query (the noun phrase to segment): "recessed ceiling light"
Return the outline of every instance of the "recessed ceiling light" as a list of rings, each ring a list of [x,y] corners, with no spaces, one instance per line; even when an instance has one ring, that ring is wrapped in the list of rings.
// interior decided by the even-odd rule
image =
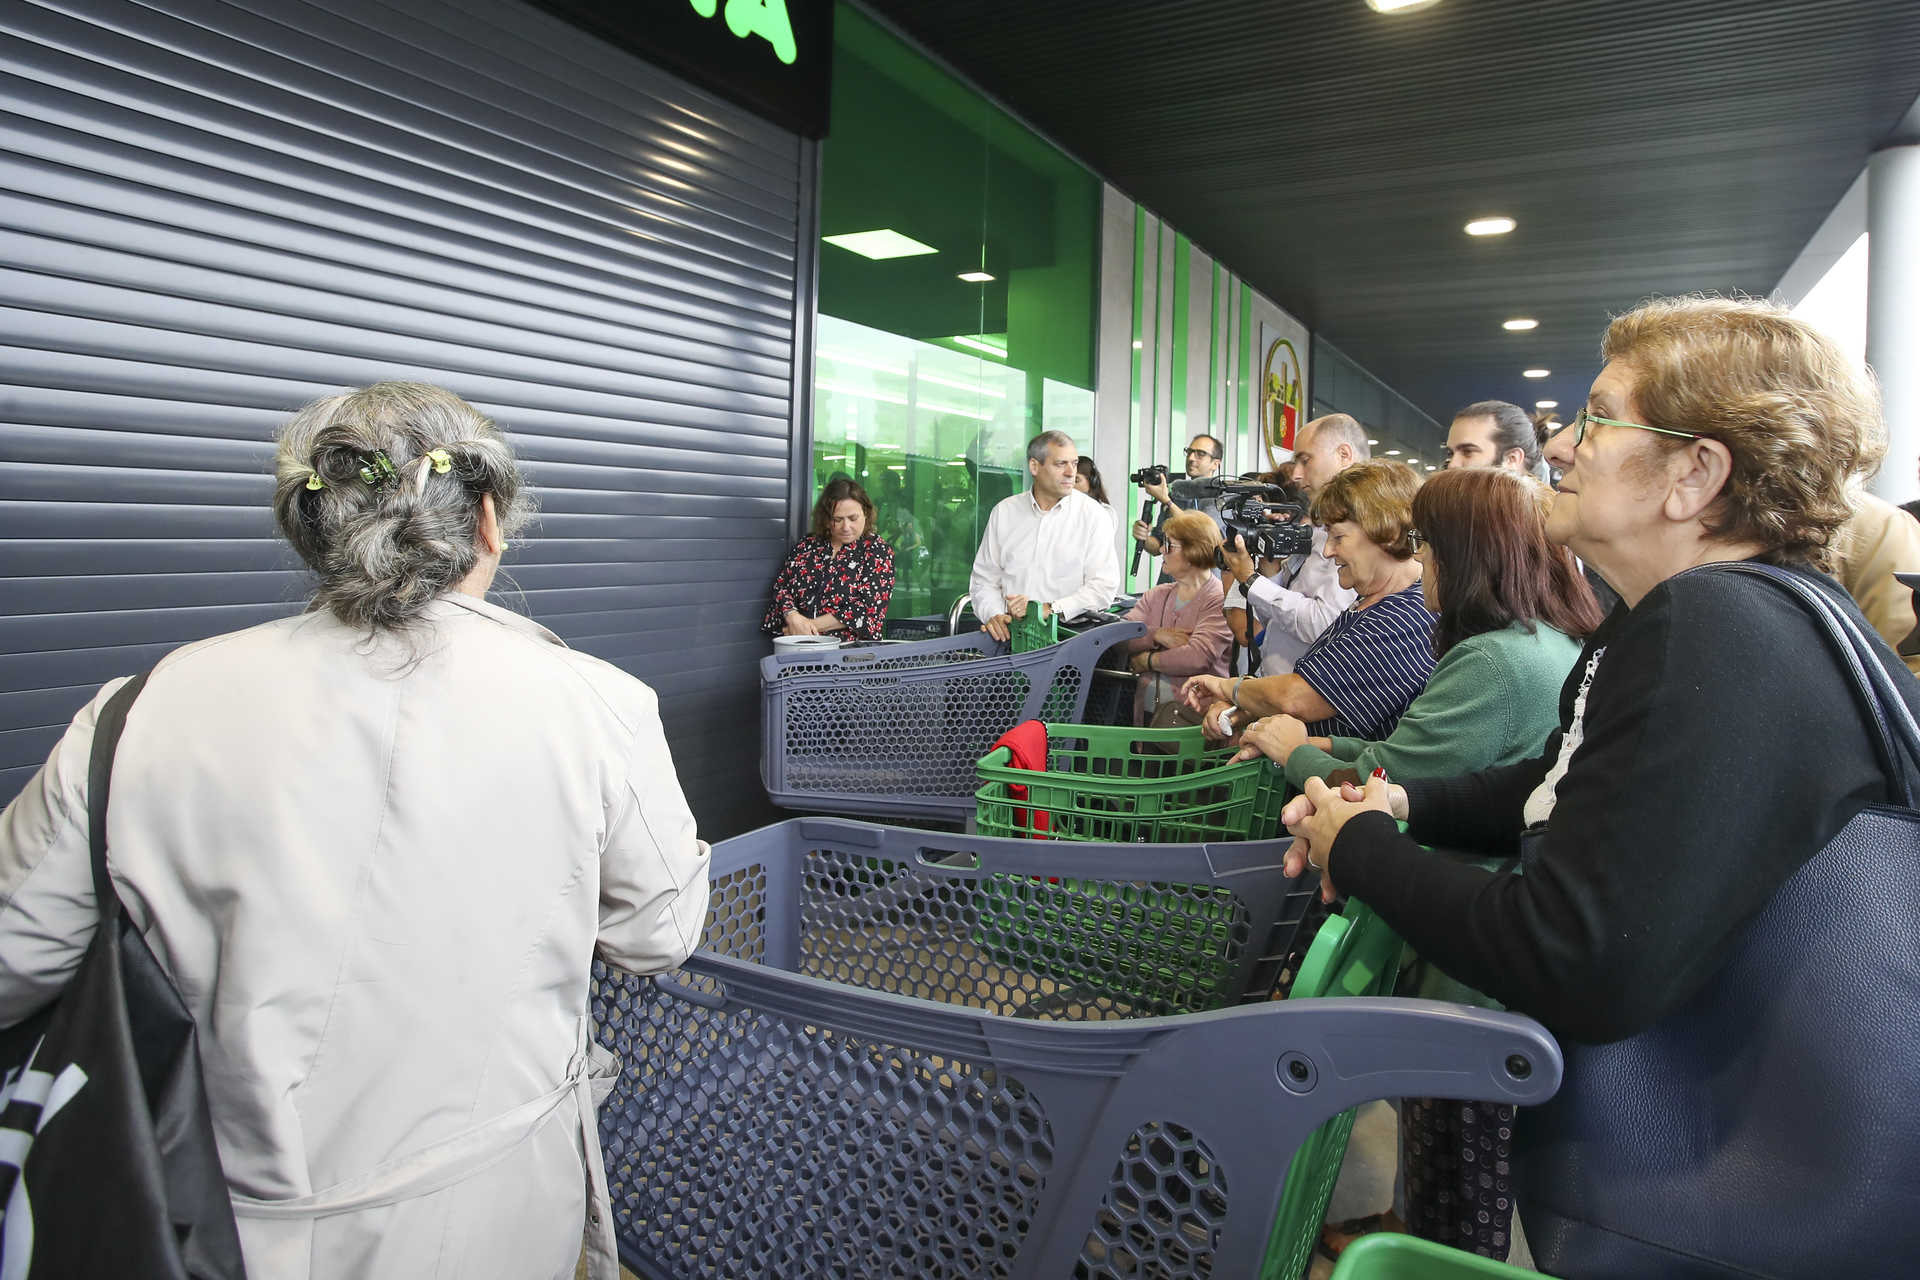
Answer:
[[[1548,399],[1546,400],[1539,400],[1535,402],[1535,409],[1553,409],[1558,407],[1558,402],[1555,400]]]
[[[1139,340],[1133,340],[1132,345],[1133,349],[1138,350],[1143,349],[1143,341]]]
[[[890,229],[881,229],[870,231],[822,237],[826,242],[873,260],[880,260],[938,253],[937,249]]]
[[[1530,368],[1523,371],[1523,376],[1530,379],[1542,379],[1550,376],[1550,370],[1542,368]]]
[[[1538,319],[1526,318],[1513,318],[1503,322],[1503,329],[1510,331],[1529,331],[1538,327]]]
[[[1494,216],[1471,221],[1465,225],[1464,230],[1469,236],[1486,236],[1508,234],[1518,226],[1513,218],[1504,216]]]
[[[1396,456],[1400,455],[1402,451],[1398,449],[1390,449],[1385,451],[1387,456]]]
[[[1439,2],[1436,0],[1367,0],[1368,6],[1376,12],[1387,14],[1408,12],[1428,7]]]
[[[982,271],[969,271],[958,274],[957,278],[962,281],[970,283],[982,283],[991,282],[996,279],[992,274]]]
[[[1431,472],[1436,471],[1437,467],[1434,465],[1430,464],[1425,467],[1425,471]]]
[[[1367,442],[1370,446],[1378,446],[1381,442],[1377,439],[1369,438]]]
[[[1005,349],[990,342],[972,336],[956,335],[949,340],[955,343],[973,349],[1003,360],[1007,358],[1007,353]]]

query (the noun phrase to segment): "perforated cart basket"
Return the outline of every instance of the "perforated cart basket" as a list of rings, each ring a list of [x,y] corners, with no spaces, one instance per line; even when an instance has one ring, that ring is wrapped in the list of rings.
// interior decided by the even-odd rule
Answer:
[[[700,1277],[1023,1278],[1243,1277],[1255,1274],[1270,1236],[1292,1151],[1328,1117],[1378,1096],[1482,1097],[1535,1106],[1558,1087],[1559,1051],[1541,1027],[1516,1015],[1399,1000],[1270,1001],[1217,1012],[1129,1019],[1131,1011],[991,961],[974,944],[981,881],[1028,873],[1037,852],[1067,857],[1057,870],[1092,877],[1100,857],[1218,856],[1222,851],[956,840],[847,823],[795,820],[715,848],[715,889],[704,948],[681,969],[649,981],[596,966],[592,1004],[600,1040],[624,1058],[618,1085],[599,1113],[622,1259],[648,1280]],[[1267,877],[1248,868],[1215,877],[1231,885]]]
[[[1178,842],[1261,838],[1277,834],[1287,787],[1284,773],[1263,758],[1230,764],[1236,748],[1208,746],[1200,727],[1154,730],[1065,723],[1047,723],[1048,765],[1045,771],[1015,769],[1005,748],[994,749],[977,763],[976,824],[984,834],[1112,842]]]
[[[1145,633],[1141,622],[1106,624],[1039,650],[1015,654],[983,632],[905,644],[779,653],[762,660],[762,778],[772,802],[787,808],[875,816],[895,815],[963,820],[974,813],[975,767],[981,755],[1005,730],[1026,719],[1072,720],[1081,717],[1096,661],[1107,648]]]
[[[1289,1000],[1389,996],[1394,989],[1403,950],[1401,938],[1363,904],[1350,899],[1342,913],[1328,917],[1322,924],[1290,989]],[[1311,1261],[1356,1118],[1350,1108],[1329,1119],[1302,1141],[1292,1160],[1259,1280],[1299,1280]]]

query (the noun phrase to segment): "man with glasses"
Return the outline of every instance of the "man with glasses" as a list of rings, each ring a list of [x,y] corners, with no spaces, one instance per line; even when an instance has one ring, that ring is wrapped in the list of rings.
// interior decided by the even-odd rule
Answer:
[[[1143,491],[1163,506],[1157,527],[1151,527],[1144,521],[1134,521],[1132,536],[1143,544],[1150,555],[1159,556],[1164,553],[1164,541],[1160,533],[1167,519],[1186,510],[1193,510],[1209,516],[1225,532],[1218,498],[1198,500],[1184,508],[1172,501],[1168,483],[1142,486]],[[1190,479],[1205,479],[1217,476],[1222,471],[1223,447],[1218,439],[1204,433],[1194,437],[1185,451],[1185,475]]]

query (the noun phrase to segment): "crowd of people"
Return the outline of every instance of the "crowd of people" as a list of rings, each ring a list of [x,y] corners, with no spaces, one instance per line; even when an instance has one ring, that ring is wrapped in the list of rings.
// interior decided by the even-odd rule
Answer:
[[[1648,1142],[1599,1148],[1578,1123],[1584,1098],[1635,1085],[1633,1054],[1574,1057],[1573,1048],[1655,1037],[1714,1003],[1750,924],[1864,813],[1901,809],[1917,762],[1888,757],[1851,663],[1800,594],[1864,630],[1902,713],[1920,713],[1914,598],[1894,573],[1920,570],[1920,521],[1859,491],[1885,451],[1877,392],[1828,339],[1770,303],[1693,298],[1652,302],[1613,321],[1586,405],[1548,438],[1517,406],[1488,400],[1465,407],[1448,429],[1448,469],[1425,482],[1339,413],[1303,425],[1288,466],[1263,478],[1300,495],[1313,528],[1308,550],[1256,560],[1213,503],[1151,485],[1165,516],[1130,533],[1161,558],[1162,578],[1126,610],[1146,631],[1125,647],[1139,723],[1185,722],[1287,776],[1288,872],[1368,904],[1410,947],[1404,991],[1528,1013],[1571,1047],[1562,1092],[1532,1114],[1409,1098],[1402,1107],[1404,1182],[1394,1208],[1327,1241],[1383,1224],[1501,1257],[1515,1203],[1565,1275],[1606,1257],[1611,1274],[1761,1274],[1778,1244],[1695,1230],[1713,1206],[1660,1202],[1657,1222],[1600,1216],[1578,1197],[1597,1169],[1626,1189],[1717,1156],[1718,1130],[1684,1108],[1755,1055],[1794,1063],[1815,1106],[1865,1015],[1840,1006],[1800,1041],[1717,1045],[1713,1079],[1667,1079],[1642,1099]],[[279,438],[273,513],[320,585],[307,613],[178,649],[146,676],[120,742],[107,828],[109,885],[171,976],[198,1029],[211,1111],[249,1266],[271,1275],[415,1274],[468,1261],[498,1275],[572,1275],[585,1219],[591,1275],[612,1275],[611,1220],[591,1098],[608,1065],[589,1047],[585,997],[593,954],[638,974],[675,967],[696,946],[708,903],[708,855],[677,783],[652,690],[484,598],[530,502],[505,436],[469,403],[424,384],[382,383],[308,405]],[[15,1023],[54,997],[80,964],[98,917],[88,831],[90,747],[117,680],[87,706],[0,821],[0,1023]],[[1063,432],[1043,431],[1026,452],[1031,485],[990,511],[969,584],[981,627],[1005,641],[1016,618],[1106,614],[1119,594],[1121,531],[1098,470]],[[763,625],[770,634],[881,636],[895,558],[863,486],[836,476],[779,575]],[[1821,1125],[1780,1122],[1763,1169],[1735,1151],[1747,1210],[1792,1220],[1804,1168],[1829,1165]],[[1920,1171],[1900,1126],[1875,1127],[1846,1156],[1874,1169],[1871,1222],[1884,1223]],[[1222,442],[1203,433],[1184,452],[1189,479],[1220,474]],[[1861,929],[1852,889],[1809,929]]]
[[[1911,708],[1920,712],[1920,641],[1912,590],[1893,575],[1920,571],[1920,520],[1862,491],[1885,447],[1872,383],[1823,336],[1770,303],[1694,298],[1651,302],[1611,324],[1588,401],[1564,426],[1495,399],[1466,405],[1448,426],[1446,470],[1425,481],[1396,459],[1373,459],[1363,425],[1339,413],[1304,424],[1286,467],[1256,478],[1292,488],[1311,513],[1312,549],[1283,559],[1255,559],[1212,501],[1184,502],[1166,482],[1142,486],[1164,515],[1131,525],[1132,539],[1161,558],[1162,577],[1124,614],[1149,628],[1127,647],[1138,724],[1195,723],[1248,758],[1268,757],[1299,793],[1284,812],[1296,872],[1318,867],[1325,898],[1354,894],[1410,943],[1402,991],[1530,1013],[1569,1043],[1610,1042],[1647,1034],[1712,992],[1716,976],[1749,921],[1868,804],[1898,803],[1903,781],[1876,755],[1873,722],[1814,616],[1775,584],[1725,567],[1752,561],[1805,581],[1879,639],[1878,658]],[[1403,1169],[1393,1208],[1328,1230],[1329,1250],[1382,1225],[1504,1257],[1516,1198],[1572,1271],[1582,1248],[1627,1249],[1650,1275],[1702,1250],[1580,1220],[1562,1175],[1582,1166],[1557,1100],[1538,1116],[1410,1098],[1401,1109]],[[972,597],[995,636],[1028,607],[1067,616],[1106,608],[1117,588],[1116,531],[1097,468],[1051,431],[1029,450],[1033,487],[995,507],[973,569]],[[1184,450],[1189,479],[1220,474],[1221,441],[1201,433]],[[1563,1099],[1606,1080],[1571,1078]],[[1514,1185],[1523,1150],[1535,1179]]]

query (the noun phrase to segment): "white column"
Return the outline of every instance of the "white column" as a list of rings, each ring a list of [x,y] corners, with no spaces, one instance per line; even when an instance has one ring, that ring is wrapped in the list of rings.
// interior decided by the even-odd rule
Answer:
[[[1868,295],[1867,361],[1881,385],[1889,439],[1887,457],[1870,487],[1879,496],[1899,504],[1920,495],[1915,463],[1920,462],[1920,144],[1887,147],[1870,156],[1868,175],[1869,286]]]

